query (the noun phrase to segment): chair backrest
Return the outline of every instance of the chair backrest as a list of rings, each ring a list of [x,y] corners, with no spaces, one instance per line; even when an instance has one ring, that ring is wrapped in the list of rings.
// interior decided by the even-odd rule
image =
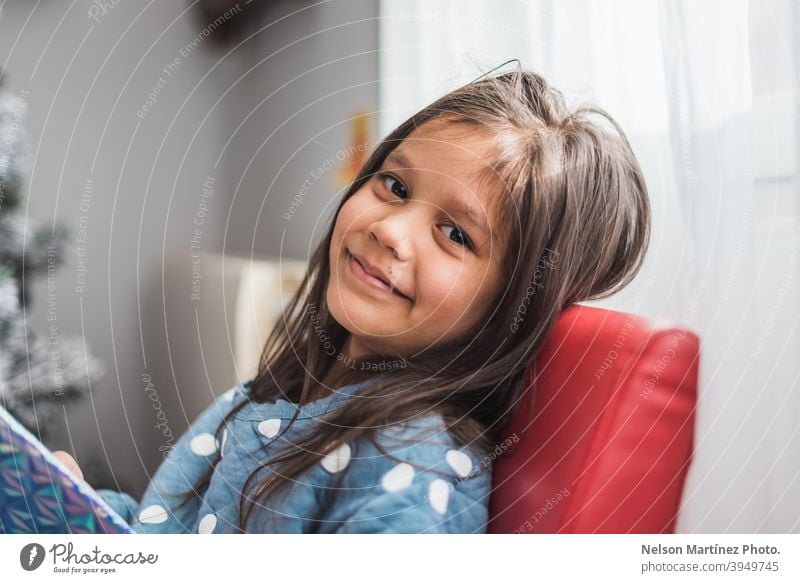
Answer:
[[[527,389],[507,427],[493,466],[493,489],[490,501],[490,533],[673,533],[686,476],[692,456],[700,339],[686,328],[660,325],[635,315],[576,304],[564,312],[526,375]]]

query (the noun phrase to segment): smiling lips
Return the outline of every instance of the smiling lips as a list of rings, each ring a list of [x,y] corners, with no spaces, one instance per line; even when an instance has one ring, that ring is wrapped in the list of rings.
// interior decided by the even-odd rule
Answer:
[[[348,249],[347,253],[351,270],[358,279],[375,289],[398,296],[404,299],[410,299],[399,291],[397,288],[387,282],[387,278],[378,270],[372,267],[364,259],[352,254]]]

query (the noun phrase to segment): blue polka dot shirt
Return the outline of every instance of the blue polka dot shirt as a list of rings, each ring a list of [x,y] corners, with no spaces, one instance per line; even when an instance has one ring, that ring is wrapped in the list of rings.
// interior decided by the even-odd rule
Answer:
[[[258,502],[252,510],[245,531],[266,533],[486,533],[491,482],[491,463],[479,459],[470,449],[457,447],[439,414],[429,414],[378,431],[377,442],[397,460],[385,455],[366,437],[342,445],[321,457],[313,468],[291,484],[287,493]],[[238,533],[240,497],[245,480],[266,459],[321,423],[325,415],[358,396],[358,392],[368,381],[345,386],[333,394],[300,407],[299,416],[285,433],[278,435],[296,411],[297,405],[281,399],[269,404],[249,401],[250,380],[220,395],[180,437],[157,470],[139,503],[128,494],[102,488],[97,491],[138,533]],[[218,453],[222,453],[206,490],[180,508],[172,510],[182,500],[169,494],[191,490]],[[227,423],[218,441],[215,437],[216,428],[227,412],[244,400],[249,402]],[[261,468],[250,490],[272,471],[272,466]]]

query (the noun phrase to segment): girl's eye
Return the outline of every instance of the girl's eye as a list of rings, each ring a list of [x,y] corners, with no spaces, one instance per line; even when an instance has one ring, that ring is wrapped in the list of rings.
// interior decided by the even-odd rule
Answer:
[[[444,225],[444,228],[450,228],[454,230],[451,233],[450,240],[459,245],[465,246],[471,248],[472,246],[470,241],[466,234],[462,230],[457,227],[453,225]],[[456,235],[456,239],[451,238],[454,233]]]
[[[407,199],[409,195],[407,190],[401,182],[393,176],[389,174],[380,174],[379,178],[384,187],[394,195],[403,199]],[[449,240],[458,245],[464,246],[470,249],[474,248],[469,238],[461,229],[454,225],[444,225],[444,228],[449,228],[453,230],[449,238]]]
[[[408,193],[406,189],[401,182],[399,182],[395,177],[385,174],[380,176],[381,181],[386,189],[396,196],[406,199],[408,197]]]

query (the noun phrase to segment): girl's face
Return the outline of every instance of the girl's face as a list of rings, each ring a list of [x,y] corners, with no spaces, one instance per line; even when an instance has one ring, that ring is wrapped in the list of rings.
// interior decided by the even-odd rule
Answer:
[[[432,345],[458,339],[483,317],[488,317],[499,290],[502,252],[494,219],[494,199],[500,190],[499,183],[488,183],[479,176],[487,173],[494,156],[493,135],[473,127],[436,120],[417,128],[388,156],[381,169],[343,204],[335,224],[330,251],[331,276],[327,290],[327,303],[334,318],[350,333],[342,354],[351,358],[382,354],[410,357]]]

